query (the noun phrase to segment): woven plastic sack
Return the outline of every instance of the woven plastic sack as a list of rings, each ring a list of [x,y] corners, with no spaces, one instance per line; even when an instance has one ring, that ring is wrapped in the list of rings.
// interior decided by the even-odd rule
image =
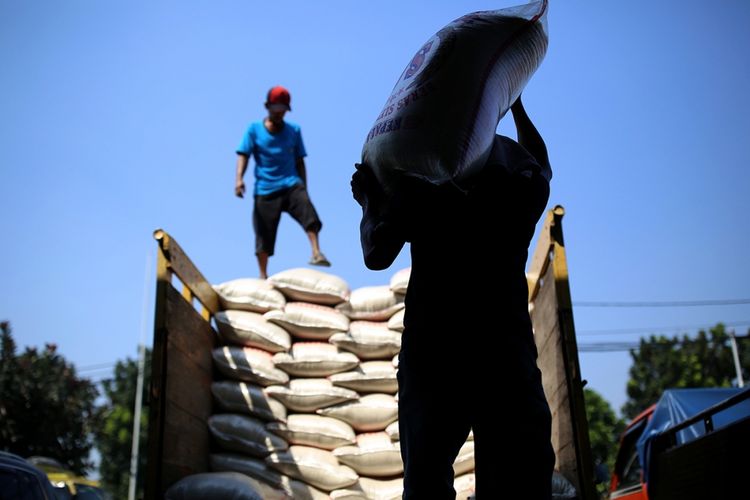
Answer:
[[[283,439],[267,430],[264,423],[249,416],[234,414],[217,414],[209,417],[207,423],[212,436],[220,448],[228,452],[238,452],[252,457],[264,458],[271,453],[288,449],[288,444]]]
[[[350,291],[347,283],[341,278],[335,275],[317,270],[304,268],[294,268],[279,272],[269,277],[268,282],[291,300],[308,302],[325,305],[335,305],[348,299]]]
[[[359,481],[353,485],[346,488],[332,491],[330,495],[331,500],[401,500],[403,491],[403,479],[399,478],[387,480],[382,480],[363,477],[360,477]]]
[[[290,353],[278,353],[272,357],[275,366],[293,376],[302,377],[324,377],[356,368],[360,362],[354,354],[347,352],[341,352],[335,345],[317,342],[299,342],[293,345]]]
[[[359,400],[340,404],[317,410],[318,414],[340,419],[351,425],[356,432],[372,432],[383,431],[391,423],[398,419],[398,402],[393,396],[384,394],[371,394],[362,396]]]
[[[213,286],[214,290],[219,294],[220,302],[223,309],[231,309],[251,311],[262,313],[272,309],[281,309],[285,305],[286,301],[282,293],[275,289],[272,284],[266,280],[255,278],[243,278],[229,281]]]
[[[226,346],[212,350],[214,365],[221,374],[233,380],[249,382],[265,386],[276,384],[286,384],[289,380],[288,374],[274,367],[271,354],[261,350],[252,348],[232,347]]]
[[[544,0],[512,8],[468,14],[448,24],[423,44],[402,73],[366,138],[362,153],[362,163],[369,166],[386,192],[396,191],[400,180],[404,175],[423,179],[437,185],[465,178],[482,167],[489,156],[498,123],[519,95],[545,55],[548,43],[545,18],[548,2]]]
[[[293,379],[286,385],[277,385],[268,387],[265,391],[267,395],[276,399],[291,411],[307,413],[340,403],[355,401],[359,398],[358,394],[354,391],[340,387],[335,387],[329,379]]]
[[[265,459],[267,464],[282,473],[305,482],[324,491],[329,491],[346,487],[355,483],[359,478],[355,471],[348,467],[340,464],[332,452],[311,447],[294,445],[286,451],[271,454]]]
[[[281,327],[267,321],[260,313],[240,310],[228,310],[219,312],[214,316],[220,333],[228,343],[240,346],[255,347],[273,353],[289,351],[291,345],[291,339],[289,333]]]
[[[403,473],[403,464],[398,443],[393,443],[388,435],[384,432],[366,433],[357,435],[357,445],[339,447],[332,452],[341,463],[349,466],[362,476],[371,477],[392,477]]]
[[[333,450],[338,447],[352,445],[356,443],[355,433],[349,424],[337,419],[315,415],[294,414],[289,416],[286,423],[276,422],[267,424],[268,430],[280,436],[291,444],[309,446],[329,450]]]
[[[242,500],[263,500],[263,496],[258,492],[252,479],[238,472],[215,472],[211,473],[202,473],[184,477],[171,486],[165,493],[165,500],[203,500],[208,498]]]
[[[287,418],[286,408],[279,402],[267,396],[262,388],[242,382],[225,380],[211,383],[211,391],[218,408],[227,412],[253,415],[267,421],[275,421],[284,422]]]

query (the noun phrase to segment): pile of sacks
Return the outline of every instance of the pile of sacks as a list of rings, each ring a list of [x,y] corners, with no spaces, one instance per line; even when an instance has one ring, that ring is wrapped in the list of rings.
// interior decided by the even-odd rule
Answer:
[[[216,411],[207,422],[215,447],[208,460],[214,472],[241,472],[250,478],[261,498],[329,499],[401,499],[403,468],[399,447],[397,385],[396,372],[403,328],[404,296],[409,277],[409,268],[394,273],[389,285],[359,288],[351,292],[346,282],[338,276],[311,269],[298,268],[280,272],[267,280],[239,279],[215,286],[225,310],[214,317],[223,345],[213,351],[213,361],[221,379],[211,384]],[[458,498],[467,498],[474,490],[474,446],[470,436],[454,464]]]

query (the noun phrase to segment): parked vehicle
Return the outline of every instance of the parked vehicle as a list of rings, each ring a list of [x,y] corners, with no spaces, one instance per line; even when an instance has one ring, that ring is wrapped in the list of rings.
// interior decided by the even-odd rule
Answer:
[[[74,473],[56,460],[46,457],[33,456],[28,458],[28,461],[45,473],[56,494],[55,499],[60,500],[108,500],[109,496],[102,489],[98,481],[92,480]]]
[[[708,500],[738,499],[750,497],[746,476],[750,468],[750,389],[728,388],[698,388],[694,389],[672,389],[665,391],[659,401],[634,418],[628,425],[622,435],[611,481],[610,499],[629,500],[697,499]]]
[[[45,473],[20,456],[6,452],[0,452],[0,500],[54,500],[58,497]]]

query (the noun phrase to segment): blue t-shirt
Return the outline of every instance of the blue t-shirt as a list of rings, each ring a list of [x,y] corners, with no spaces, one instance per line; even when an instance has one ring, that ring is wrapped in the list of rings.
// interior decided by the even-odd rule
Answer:
[[[280,190],[291,187],[302,182],[297,172],[296,159],[305,157],[306,153],[302,139],[300,127],[296,124],[285,121],[282,130],[273,134],[268,131],[261,120],[250,124],[237,150],[238,154],[252,156],[255,162],[255,178],[254,195],[267,195]]]

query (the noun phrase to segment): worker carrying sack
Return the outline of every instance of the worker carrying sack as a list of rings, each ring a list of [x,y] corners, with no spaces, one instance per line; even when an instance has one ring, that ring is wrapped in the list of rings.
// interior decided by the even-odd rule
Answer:
[[[518,97],[545,55],[548,43],[546,28],[547,0],[505,9],[472,13],[453,21],[438,32],[419,49],[398,80],[375,123],[368,134],[362,152],[362,163],[369,166],[387,193],[395,192],[403,175],[420,178],[437,185],[465,178],[482,167],[489,156],[498,123]]]

